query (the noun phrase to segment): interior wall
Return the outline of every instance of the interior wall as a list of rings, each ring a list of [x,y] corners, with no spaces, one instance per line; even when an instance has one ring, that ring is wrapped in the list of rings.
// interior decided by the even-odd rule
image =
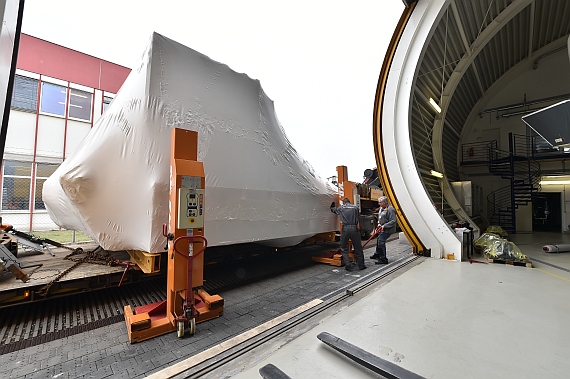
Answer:
[[[516,227],[517,233],[525,233],[532,232],[533,228],[533,224],[532,220],[533,214],[532,202],[524,206],[519,206],[516,213]]]
[[[536,70],[533,70],[533,64],[536,57],[531,59],[512,70],[502,79],[481,99],[479,112],[489,109],[524,102],[525,98],[530,101],[570,93],[570,62],[565,49],[540,60]],[[480,117],[475,117],[468,127],[468,132],[463,134],[463,143],[467,143],[492,140],[498,135],[500,136],[500,145],[502,149],[508,150],[508,134],[511,132],[515,134],[526,134],[527,130],[526,124],[521,120],[521,115],[506,118],[502,117],[497,118],[497,112],[484,114]],[[552,104],[553,102],[541,105]],[[504,111],[500,114],[508,112]]]
[[[479,117],[478,113],[488,109],[497,108],[519,103],[526,101],[531,101],[570,93],[570,63],[567,51],[563,50],[543,58],[538,64],[536,70],[533,69],[534,60],[542,54],[554,50],[557,46],[542,50],[527,61],[514,68],[492,87],[480,101],[474,115],[469,119],[462,136],[462,143],[470,143],[497,140],[499,148],[508,152],[509,133],[524,135],[528,132],[526,124],[521,120],[522,114],[506,118],[499,116],[509,111],[486,113]],[[484,167],[477,168],[462,167],[462,180],[470,180],[482,187],[484,198],[484,214],[487,215],[487,196],[494,191],[510,183],[492,175],[484,174],[489,171]],[[570,201],[567,205],[565,198],[570,200],[570,186],[543,186],[540,192],[562,192],[562,225],[563,231],[569,230],[570,218],[566,216],[566,209],[570,210]],[[517,212],[517,230],[521,232],[532,232],[532,205],[520,208]],[[541,164],[542,170],[550,165],[561,166],[561,162]],[[542,107],[555,103],[556,101],[542,104]],[[509,112],[519,111],[526,108],[517,108]]]

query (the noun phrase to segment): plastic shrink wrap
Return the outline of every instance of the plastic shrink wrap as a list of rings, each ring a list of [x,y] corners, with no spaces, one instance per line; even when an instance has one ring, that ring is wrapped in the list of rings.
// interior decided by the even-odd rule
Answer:
[[[490,225],[486,230],[486,233],[493,233],[499,236],[504,238],[508,237],[508,234],[502,227],[494,225]]]
[[[527,256],[523,254],[521,250],[512,242],[505,239],[492,232],[487,232],[480,236],[474,243],[476,248],[480,249],[481,253],[488,258],[511,260],[519,260],[523,261],[527,259]]]
[[[43,186],[43,198],[52,219],[60,226],[84,232],[107,250],[139,250],[151,252],[163,251],[165,244],[161,226],[168,221],[170,134],[173,127],[193,130],[199,132],[198,159],[203,162],[206,175],[205,212],[205,235],[210,246],[257,242],[277,247],[294,245],[317,233],[333,231],[338,228],[336,216],[330,212],[329,206],[336,198],[333,188],[317,176],[291,145],[275,114],[273,103],[262,90],[260,83],[164,36],[154,33],[147,48],[107,110],[96,123],[74,155],[66,160]]]

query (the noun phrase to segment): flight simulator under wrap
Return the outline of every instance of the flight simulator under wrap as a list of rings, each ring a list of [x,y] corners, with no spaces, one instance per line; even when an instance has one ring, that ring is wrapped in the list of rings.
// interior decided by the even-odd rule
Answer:
[[[154,32],[148,46],[115,98],[72,157],[65,161],[43,186],[43,199],[52,219],[62,227],[82,231],[108,250],[138,250],[150,252],[163,251],[166,240],[162,233],[162,225],[168,221],[170,135],[173,127],[193,130],[199,132],[198,159],[203,162],[206,176],[205,203],[205,232],[210,246],[255,242],[278,247],[294,245],[318,233],[334,231],[337,227],[336,216],[329,211],[330,203],[336,199],[336,191],[316,174],[308,163],[300,157],[289,141],[275,114],[273,102],[264,92],[259,82],[170,39]]]

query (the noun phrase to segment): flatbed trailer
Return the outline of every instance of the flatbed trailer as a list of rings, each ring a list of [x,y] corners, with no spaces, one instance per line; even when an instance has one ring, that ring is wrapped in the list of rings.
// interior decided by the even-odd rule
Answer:
[[[66,259],[74,249],[79,248],[86,252],[95,251],[98,247],[95,243],[69,245],[65,248],[59,247],[50,249],[54,256],[47,251],[43,252],[20,250],[16,256],[22,267],[37,265],[32,268],[22,268],[29,278],[27,282],[17,279],[15,275],[9,271],[0,272],[0,308],[25,303],[37,301],[110,287],[156,278],[161,275],[165,275],[165,270],[152,274],[145,274],[140,270],[134,267],[130,267],[125,271],[127,265],[119,264],[112,266],[104,264],[97,264],[85,262],[76,266],[58,280],[54,282],[57,277],[77,263],[78,262]],[[118,262],[128,262],[130,257],[126,251],[107,252],[99,248],[98,253]],[[52,283],[46,295],[41,296],[42,288]],[[72,258],[79,259],[85,255],[77,254]]]

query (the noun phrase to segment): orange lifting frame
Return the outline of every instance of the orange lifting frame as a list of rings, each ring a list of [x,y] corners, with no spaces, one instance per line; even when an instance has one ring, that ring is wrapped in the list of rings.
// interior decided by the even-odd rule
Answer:
[[[182,176],[200,177],[200,188],[205,188],[205,180],[203,163],[197,161],[198,139],[198,132],[181,129],[173,129],[171,141],[171,179],[169,219],[171,233],[167,233],[165,224],[162,232],[169,239],[167,282],[167,300],[160,302],[138,307],[133,310],[128,305],[124,307],[124,314],[130,343],[138,342],[177,330],[179,338],[183,336],[188,328],[190,335],[195,334],[195,324],[223,315],[224,300],[219,295],[209,295],[205,290],[201,289],[203,282],[204,257],[202,253],[208,245],[204,235],[204,228],[200,226],[192,229],[178,229],[178,211],[179,204],[178,193],[182,185]],[[192,244],[192,255],[190,255],[190,244]],[[192,291],[187,293],[190,286]]]

